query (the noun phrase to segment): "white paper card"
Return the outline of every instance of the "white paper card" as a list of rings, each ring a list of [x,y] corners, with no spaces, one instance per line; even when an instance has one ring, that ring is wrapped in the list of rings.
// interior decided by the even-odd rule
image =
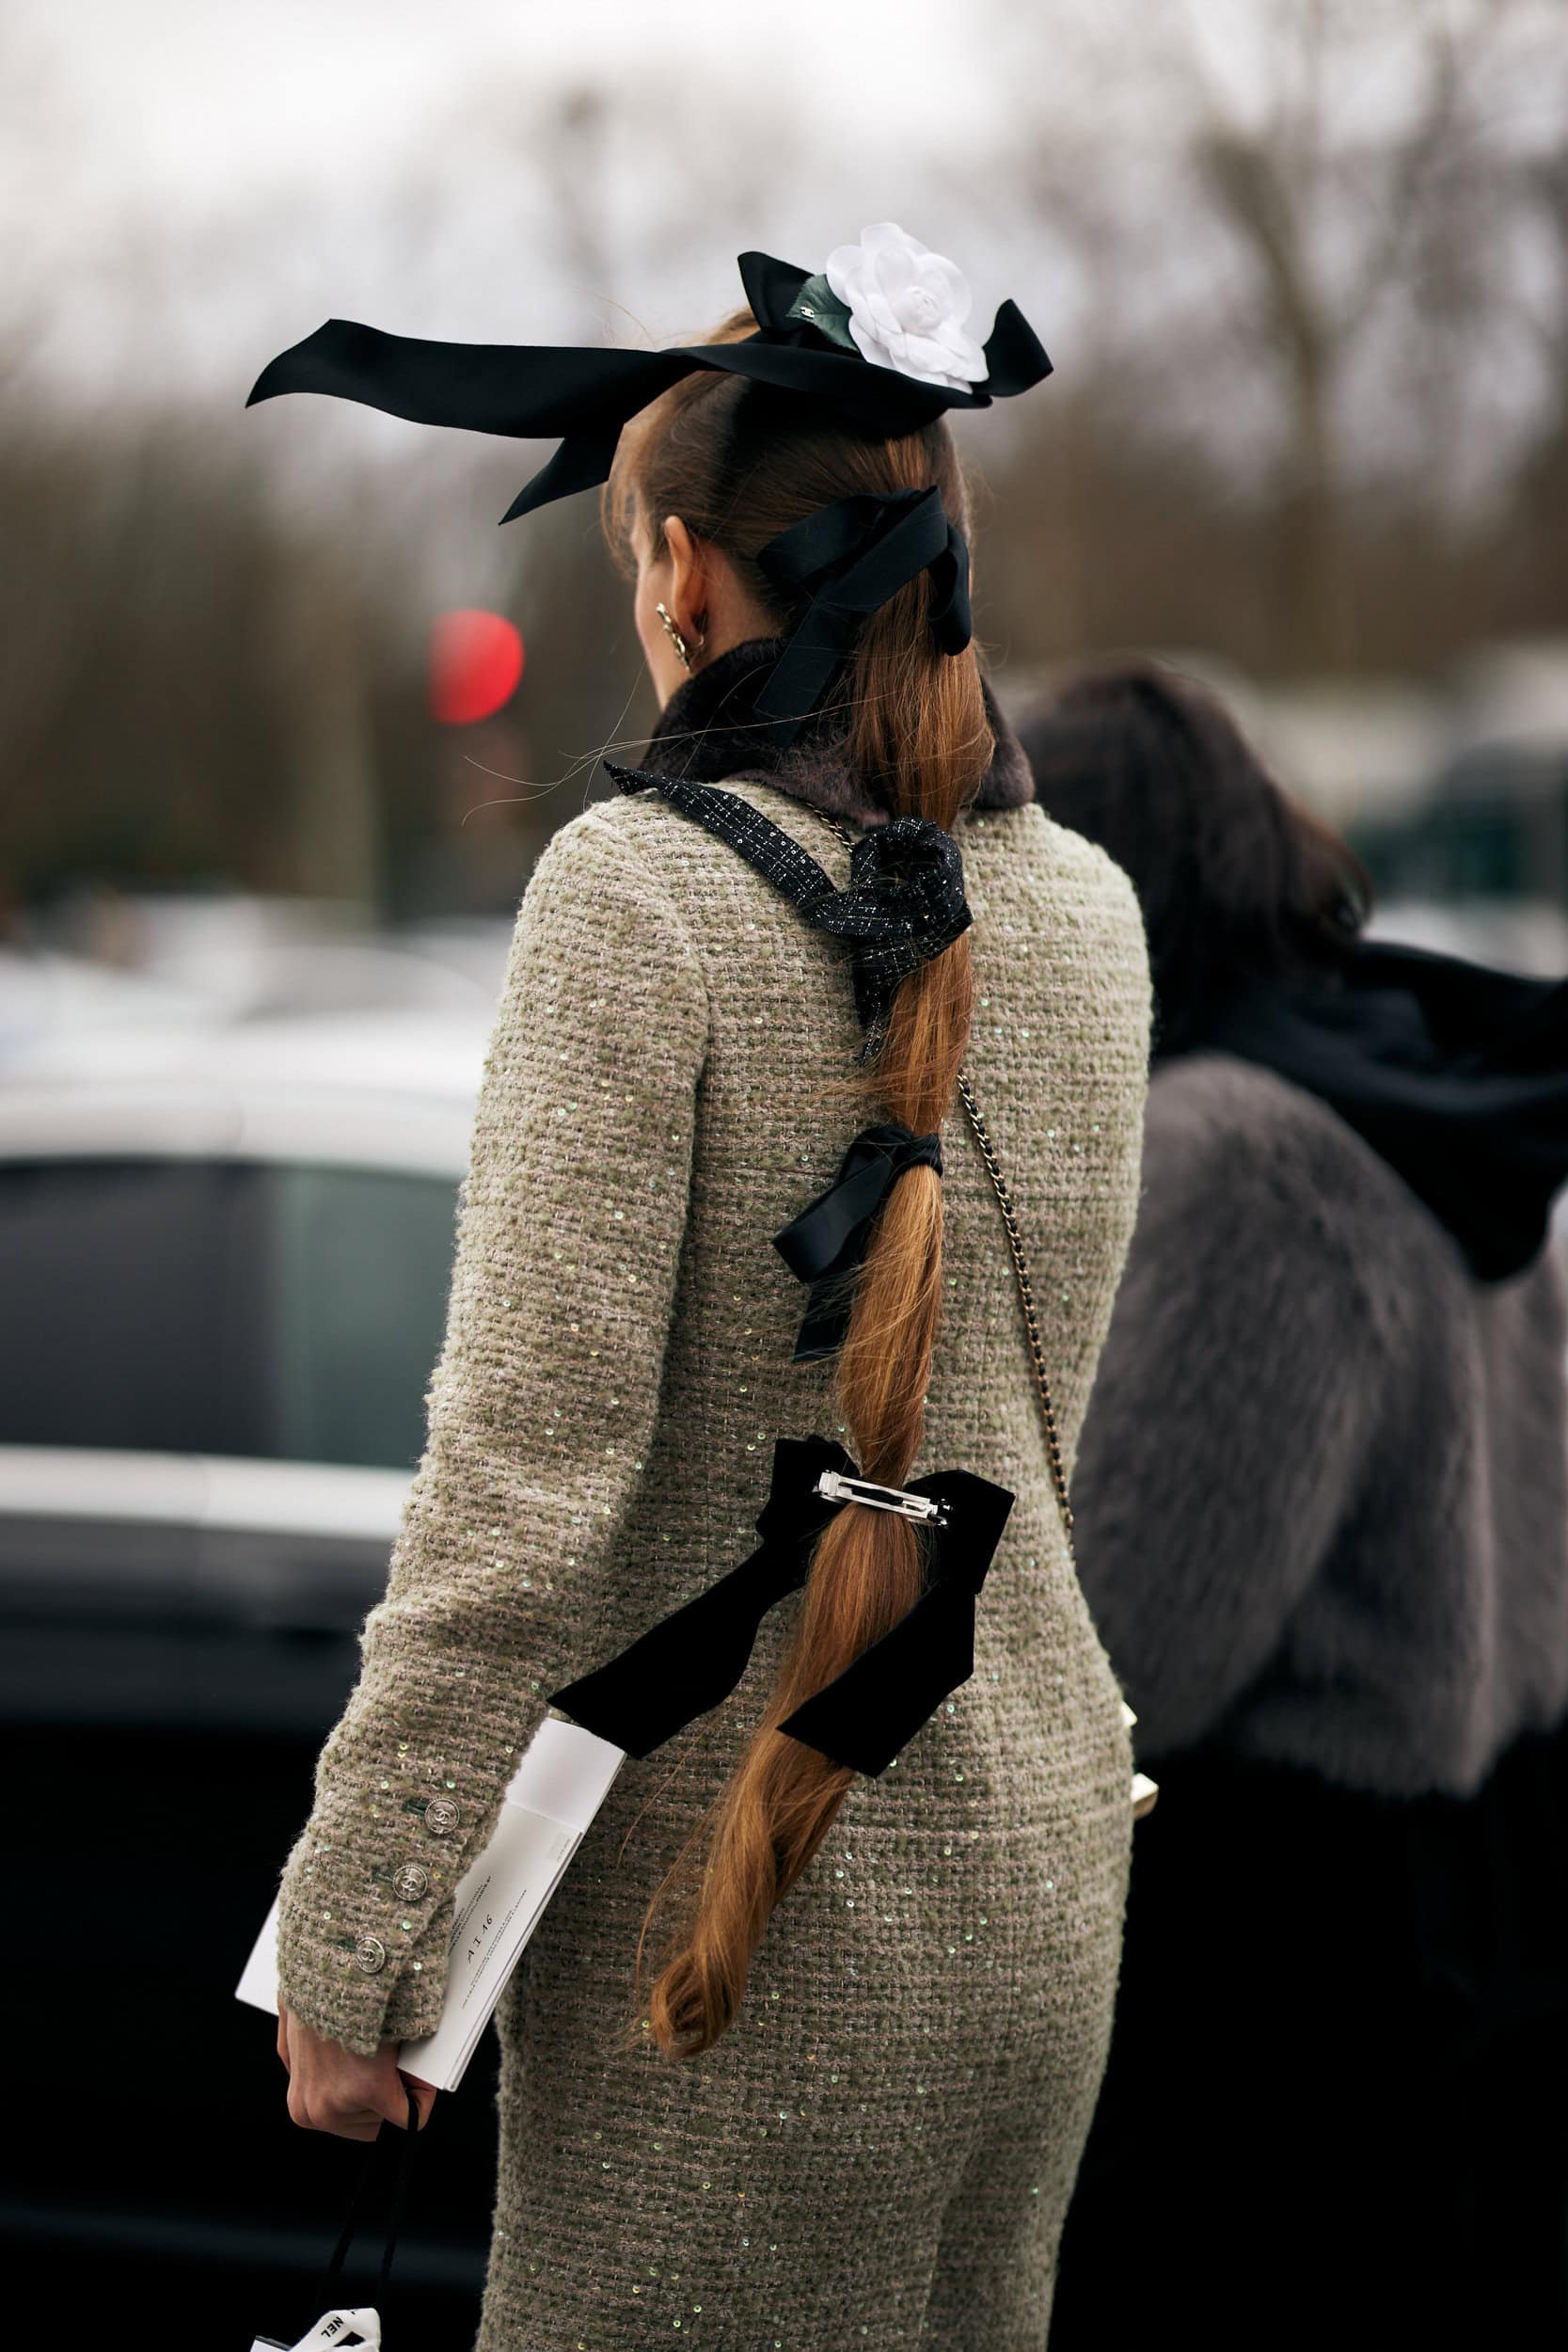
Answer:
[[[492,1839],[458,1883],[449,1953],[447,1986],[440,2023],[433,2034],[403,2044],[398,2062],[405,2072],[443,2091],[456,2089],[508,1978],[610,1787],[625,1752],[577,1725],[550,1717],[540,1725],[506,1791]],[[235,1997],[276,2015],[277,1907],[275,1902],[241,1977]]]

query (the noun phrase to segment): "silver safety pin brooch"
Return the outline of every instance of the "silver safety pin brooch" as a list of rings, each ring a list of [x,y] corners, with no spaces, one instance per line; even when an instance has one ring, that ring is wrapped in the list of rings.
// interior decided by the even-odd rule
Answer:
[[[948,1508],[937,1500],[828,1470],[820,1473],[815,1491],[825,1499],[889,1511],[908,1518],[941,1525],[947,1524]]]

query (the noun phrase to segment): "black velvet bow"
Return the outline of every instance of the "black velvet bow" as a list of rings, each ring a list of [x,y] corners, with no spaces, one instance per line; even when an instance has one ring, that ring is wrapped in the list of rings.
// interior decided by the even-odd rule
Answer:
[[[804,1583],[816,1536],[840,1509],[870,1506],[827,1500],[815,1490],[824,1470],[857,1478],[855,1463],[836,1442],[814,1438],[776,1441],[770,1493],[756,1524],[764,1541],[741,1565],[657,1625],[602,1667],[552,1693],[550,1704],[630,1755],[643,1757],[731,1694],[746,1668],[762,1619],[777,1601]],[[937,1707],[973,1673],[975,1602],[1013,1503],[1008,1491],[964,1471],[945,1471],[914,1481],[908,1491],[942,1503],[946,1518],[927,1528],[927,1581],[913,1608],[841,1675],[795,1711],[780,1729],[851,1770],[879,1775]]]
[[[936,1709],[973,1675],[976,1601],[1015,1499],[1008,1491],[972,1473],[953,1470],[911,1481],[908,1491],[943,1503],[949,1517],[930,1534],[927,1585],[912,1608],[843,1673],[788,1717],[780,1728],[841,1765],[873,1778],[880,1774]]]
[[[960,389],[924,382],[844,350],[791,310],[810,273],[769,256],[750,251],[737,263],[758,331],[733,342],[647,351],[608,348],[467,344],[392,336],[352,321],[331,320],[266,366],[250,394],[250,405],[283,393],[311,391],[349,399],[408,420],[526,439],[562,436],[556,453],[515,499],[503,521],[607,480],[623,425],[675,382],[698,370],[721,372],[821,401],[863,431],[890,437],[909,433],[952,407],[980,408],[1030,389],[1051,373],[1051,362],[1026,320],[1011,301],[1002,303],[985,350],[989,374],[981,384]]]
[[[850,1312],[849,1279],[863,1263],[876,1221],[896,1181],[911,1168],[926,1166],[942,1173],[942,1141],[937,1134],[916,1135],[901,1124],[887,1122],[863,1129],[849,1144],[833,1182],[774,1237],[774,1245],[796,1278],[811,1287],[811,1296],[793,1354],[797,1362],[816,1361],[835,1352],[844,1343]]]
[[[930,572],[937,596],[928,619],[940,649],[955,656],[970,644],[971,631],[968,546],[945,514],[938,487],[886,494],[864,494],[841,500],[814,512],[762,548],[755,560],[767,578],[793,602],[805,594],[808,607],[754,706],[781,746],[788,743],[823,701],[868,617],[924,570]]]
[[[840,892],[810,853],[737,794],[721,788],[606,763],[620,789],[629,793],[651,788],[734,850],[788,898],[813,926],[844,940],[850,949],[857,1009],[865,1027],[867,1056],[879,1045],[895,993],[905,977],[949,946],[973,922],[965,896],[961,850],[952,836],[928,819],[902,816],[863,834],[852,849],[849,887]]]
[[[853,1464],[843,1448],[831,1440],[814,1438],[776,1441],[769,1495],[755,1523],[763,1542],[743,1563],[689,1602],[661,1620],[605,1665],[552,1693],[550,1703],[594,1732],[640,1759],[729,1696],[745,1671],[762,1619],[780,1599],[804,1584],[816,1538],[842,1506],[815,1493],[824,1470],[853,1475]]]

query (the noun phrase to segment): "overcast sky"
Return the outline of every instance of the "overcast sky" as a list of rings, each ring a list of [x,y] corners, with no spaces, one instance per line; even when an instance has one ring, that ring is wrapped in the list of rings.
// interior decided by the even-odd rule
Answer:
[[[134,298],[228,366],[229,328],[264,335],[286,318],[300,332],[325,310],[370,310],[387,326],[434,333],[538,337],[627,328],[607,306],[649,302],[644,323],[660,340],[692,322],[660,313],[660,299],[707,314],[736,295],[728,266],[737,237],[808,261],[872,218],[895,216],[941,246],[944,223],[930,218],[933,176],[982,184],[996,78],[978,64],[974,30],[988,0],[805,0],[782,9],[728,0],[8,0],[0,28],[0,240],[31,278],[31,343],[89,376],[119,373]],[[526,152],[529,124],[561,91],[588,82],[649,103],[644,126],[604,167],[604,197],[626,232],[659,215],[657,248],[638,257],[635,234],[605,234],[638,283],[541,285],[536,257],[560,258],[562,241]],[[704,178],[715,141],[748,162],[733,210]],[[812,167],[768,169],[784,122],[803,144]],[[241,237],[276,221],[287,225],[264,253],[245,259]],[[684,207],[672,195],[684,180],[705,193]],[[240,280],[214,257],[233,246]]]
[[[985,96],[969,8],[948,0],[799,0],[785,8],[730,0],[269,0],[263,8],[214,0],[8,0],[13,53],[47,68],[76,118],[68,127],[96,152],[100,185],[115,180],[141,199],[207,203],[234,189],[284,182],[330,189],[397,171],[420,135],[438,134],[460,102],[502,76],[548,87],[578,77],[678,68],[705,103],[767,120],[789,95],[849,131],[869,114],[958,147]],[[677,135],[701,137],[699,106]]]

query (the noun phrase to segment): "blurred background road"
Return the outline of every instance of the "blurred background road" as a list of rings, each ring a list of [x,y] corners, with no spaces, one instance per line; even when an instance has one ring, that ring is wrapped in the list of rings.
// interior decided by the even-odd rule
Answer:
[[[264,2027],[228,1997],[354,1664],[354,1629],[380,1584],[440,1330],[456,1181],[513,912],[542,842],[603,787],[598,751],[635,743],[653,717],[626,603],[585,499],[501,533],[492,527],[542,450],[415,429],[330,402],[241,406],[260,365],[332,313],[428,336],[670,342],[709,325],[733,298],[732,255],[751,244],[811,264],[866,222],[893,216],[966,267],[983,317],[1009,292],[1040,326],[1059,372],[1040,395],[983,419],[977,621],[1011,708],[1098,653],[1154,651],[1222,691],[1296,790],[1348,833],[1379,883],[1386,932],[1546,973],[1568,969],[1568,46],[1557,0],[972,0],[653,10],[612,0],[561,13],[498,0],[278,0],[260,14],[181,0],[14,0],[0,20],[0,1728],[11,1778],[16,1941],[29,1971],[0,2215],[15,2290],[71,2280],[94,2311],[221,2292],[237,2326],[292,2312],[341,2203],[346,2152],[288,2134]],[[488,2102],[477,2074],[443,2114],[406,2277],[434,2341],[462,2341],[487,2226]],[[521,679],[506,689],[452,614],[497,614],[522,637]],[[209,2061],[167,2062],[177,2021]]]

